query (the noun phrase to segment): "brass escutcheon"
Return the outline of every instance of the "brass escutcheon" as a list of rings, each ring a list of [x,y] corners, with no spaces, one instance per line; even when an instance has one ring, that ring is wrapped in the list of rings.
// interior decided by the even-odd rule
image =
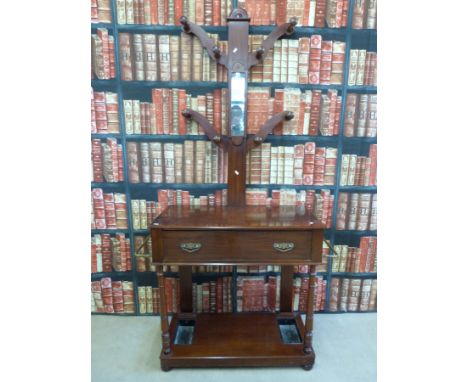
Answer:
[[[281,252],[287,252],[292,250],[293,248],[294,250],[294,243],[290,242],[279,242],[273,244],[273,248]]]
[[[198,251],[201,247],[202,246],[201,243],[198,243],[190,242],[188,243],[182,243],[180,244],[180,248],[184,251],[191,253]]]

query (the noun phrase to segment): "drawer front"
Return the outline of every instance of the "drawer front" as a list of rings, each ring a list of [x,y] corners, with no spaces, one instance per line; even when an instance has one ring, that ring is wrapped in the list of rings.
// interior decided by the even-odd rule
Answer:
[[[250,263],[254,264],[258,262],[284,263],[321,262],[321,239],[317,254],[313,243],[317,241],[313,236],[322,235],[322,231],[217,231],[183,231],[159,230],[152,240],[157,239],[158,243],[153,251],[154,261],[161,263],[202,263],[206,262],[217,263]]]

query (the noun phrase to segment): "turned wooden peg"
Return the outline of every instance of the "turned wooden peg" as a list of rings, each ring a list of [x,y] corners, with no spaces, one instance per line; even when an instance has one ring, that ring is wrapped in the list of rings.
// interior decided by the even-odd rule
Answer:
[[[187,33],[191,32],[190,31],[190,25],[188,24],[188,20],[186,16],[181,16],[179,20],[183,27],[183,30]]]
[[[221,52],[218,46],[213,46],[212,51],[214,55],[217,60],[221,57]]]
[[[259,47],[258,49],[257,47],[256,54],[256,58],[259,60],[263,59],[263,57],[265,53],[265,49],[263,47]]]
[[[297,19],[296,17],[292,17],[289,21],[289,25],[286,32],[289,34],[292,34],[294,31],[297,24]]]
[[[257,143],[261,143],[263,140],[263,138],[259,136],[257,136],[254,138],[254,142]]]
[[[182,111],[182,115],[186,118],[191,118],[192,116],[190,112],[186,109]]]
[[[221,137],[219,135],[215,135],[214,137],[213,135],[212,141],[216,143],[219,143],[221,141]]]
[[[294,117],[294,113],[290,111],[288,111],[286,115],[284,117],[285,120],[288,121],[293,119]]]

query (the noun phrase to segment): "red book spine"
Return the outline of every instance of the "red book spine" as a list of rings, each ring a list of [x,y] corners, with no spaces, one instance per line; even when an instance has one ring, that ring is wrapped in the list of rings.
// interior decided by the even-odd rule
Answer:
[[[312,35],[310,38],[310,50],[308,72],[309,80],[309,84],[319,84],[320,82],[321,55],[321,51],[322,39],[321,35]]]
[[[92,156],[93,174],[93,180],[96,182],[103,182],[103,159],[101,141],[98,139],[93,139],[92,142],[92,148],[91,152]]]
[[[152,99],[154,106],[155,104],[156,124],[156,128],[157,134],[164,134],[163,127],[163,104],[162,89],[153,89],[152,92]]]
[[[344,0],[343,5],[343,10],[341,22],[341,27],[346,27],[348,22],[349,8],[349,0]]]
[[[105,216],[105,209],[103,197],[103,190],[100,188],[96,188],[92,190],[93,208],[95,223],[96,229],[107,229],[106,223]]]
[[[111,278],[107,277],[101,279],[101,288],[102,298],[104,306],[104,311],[107,313],[114,313],[113,303],[112,292],[112,283]]]
[[[369,237],[361,237],[360,242],[361,255],[360,257],[359,272],[362,272],[360,273],[366,272],[366,268],[367,258],[369,255]]]
[[[309,135],[314,136],[318,135],[318,132],[320,120],[320,115],[321,95],[321,91],[319,90],[313,90],[312,93],[311,111],[310,116]]]
[[[220,26],[221,24],[221,0],[213,0],[213,17],[212,15],[213,21],[213,25],[216,26]]]
[[[329,85],[331,80],[332,50],[332,41],[326,41],[322,40],[321,48],[320,77],[320,84]]]
[[[221,89],[215,89],[213,92],[213,114],[214,124],[213,124],[216,131],[221,135]]]
[[[115,47],[114,38],[113,36],[109,36],[109,42],[108,40],[109,50],[110,70],[110,78],[115,78],[116,74],[115,63]]]
[[[284,90],[282,89],[276,89],[275,93],[274,110],[274,114],[284,111]],[[273,130],[273,134],[276,135],[282,135],[283,128],[283,124],[279,122]]]
[[[370,167],[369,186],[376,186],[377,168],[377,144],[371,144],[370,147],[369,155],[371,162]]]
[[[174,19],[175,25],[181,25],[179,19],[180,21],[180,17],[183,16],[183,4],[184,0],[174,0]]]
[[[223,311],[223,280],[220,276],[216,281],[216,313],[222,313]]]
[[[367,259],[366,260],[366,272],[373,272],[376,255],[377,247],[377,237],[369,237],[369,254]]]
[[[334,124],[333,129],[333,135],[339,135],[339,129],[341,117],[341,113],[342,97],[340,96],[338,96],[336,102],[336,107]]]
[[[317,0],[316,2],[315,19],[314,26],[318,28],[322,28],[325,27],[325,17],[326,13],[327,1],[325,0]]]
[[[158,24],[158,5],[157,7],[158,0],[150,0],[151,18],[151,24]]]
[[[277,0],[276,3],[276,25],[280,25],[286,22],[286,12],[287,0]],[[322,2],[327,1],[325,0],[321,0]]]
[[[187,135],[186,119],[187,118],[183,117],[181,113],[186,109],[186,90],[184,89],[179,89],[178,92],[178,100],[179,120],[178,133],[181,135]]]

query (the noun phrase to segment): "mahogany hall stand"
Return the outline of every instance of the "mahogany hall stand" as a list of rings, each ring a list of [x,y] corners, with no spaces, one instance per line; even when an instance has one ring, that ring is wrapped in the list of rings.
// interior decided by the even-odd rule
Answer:
[[[181,17],[184,33],[196,34],[211,57],[228,68],[230,111],[229,136],[220,136],[204,116],[192,110],[183,110],[184,117],[196,120],[212,142],[221,146],[228,154],[228,206],[194,208],[182,206],[170,206],[159,215],[151,225],[152,255],[155,263],[159,287],[162,336],[161,366],[164,371],[177,367],[301,366],[308,371],[312,368],[315,358],[312,341],[315,271],[315,264],[321,263],[324,225],[305,210],[291,206],[279,207],[245,206],[246,153],[253,147],[263,142],[278,123],[292,119],[294,115],[287,111],[276,114],[253,136],[247,136],[245,127],[246,113],[247,75],[250,67],[260,62],[279,37],[294,32],[295,20],[277,27],[254,53],[248,53],[248,32],[249,18],[243,9],[234,9],[228,18],[228,55],[223,54],[201,28]],[[192,265],[250,265],[254,264],[272,264],[281,266],[280,312],[212,313],[193,313],[192,300]],[[293,267],[300,264],[309,265],[310,273],[305,326],[299,313],[292,312]],[[180,313],[174,315],[170,325],[168,320],[163,269],[163,265],[178,265],[180,278]]]

